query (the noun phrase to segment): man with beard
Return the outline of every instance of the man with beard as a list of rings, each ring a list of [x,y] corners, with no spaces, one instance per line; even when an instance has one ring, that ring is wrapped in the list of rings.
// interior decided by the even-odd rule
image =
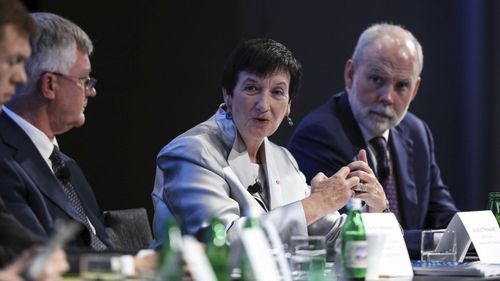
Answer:
[[[335,95],[324,104],[305,117],[290,140],[289,149],[297,160],[300,168],[309,180],[319,171],[323,171],[328,176],[356,158],[359,150],[365,148],[368,152],[368,162],[377,175],[379,182],[384,188],[390,209],[395,215],[405,232],[404,237],[411,256],[416,259],[419,255],[421,229],[445,228],[457,210],[448,188],[443,182],[435,157],[433,137],[426,123],[411,113],[407,112],[409,105],[416,95],[421,81],[420,75],[423,65],[423,55],[421,45],[409,31],[397,25],[385,24],[375,24],[367,29],[361,34],[352,56],[346,63],[344,73],[345,91]],[[363,192],[375,192],[375,188],[361,184],[359,189]]]

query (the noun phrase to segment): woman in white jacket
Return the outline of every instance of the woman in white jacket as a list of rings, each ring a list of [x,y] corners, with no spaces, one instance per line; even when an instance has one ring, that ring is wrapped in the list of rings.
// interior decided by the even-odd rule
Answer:
[[[294,158],[286,149],[267,140],[277,129],[285,117],[291,124],[290,113],[291,99],[298,91],[301,78],[301,65],[285,46],[271,39],[253,39],[245,42],[233,51],[225,65],[222,83],[224,102],[218,109],[214,116],[177,137],[160,151],[157,160],[157,171],[154,190],[152,194],[155,211],[154,231],[156,239],[154,247],[161,245],[162,225],[169,216],[174,215],[181,223],[183,232],[198,236],[212,216],[218,216],[226,226],[229,241],[233,241],[244,222],[244,210],[252,209],[261,214],[260,219],[272,222],[285,242],[293,235],[319,234],[327,236],[327,241],[332,242],[338,235],[344,218],[336,211],[344,206],[361,182],[368,188],[377,188],[376,179],[368,165],[362,161],[355,161],[328,178],[321,172],[313,179],[309,188]],[[385,206],[385,194],[380,187],[379,197],[372,199],[376,206],[370,210],[383,210]],[[364,150],[359,156],[365,157]]]

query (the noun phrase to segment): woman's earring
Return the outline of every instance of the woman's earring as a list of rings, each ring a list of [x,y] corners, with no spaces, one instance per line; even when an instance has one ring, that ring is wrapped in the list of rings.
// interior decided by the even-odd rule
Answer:
[[[292,125],[294,124],[292,119],[288,116],[286,116],[287,122],[290,127],[294,126]]]
[[[229,110],[228,112],[227,110],[225,118],[228,120],[232,120],[232,114]]]

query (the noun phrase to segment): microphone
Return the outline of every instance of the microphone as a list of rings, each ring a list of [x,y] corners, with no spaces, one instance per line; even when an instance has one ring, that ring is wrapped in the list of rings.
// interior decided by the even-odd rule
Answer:
[[[259,193],[262,192],[263,189],[262,186],[259,181],[256,181],[253,185],[249,185],[247,189],[247,191],[251,194]]]

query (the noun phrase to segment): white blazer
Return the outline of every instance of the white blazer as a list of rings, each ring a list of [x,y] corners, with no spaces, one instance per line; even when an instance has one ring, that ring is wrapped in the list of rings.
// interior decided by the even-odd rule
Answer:
[[[282,240],[287,241],[292,235],[324,234],[330,242],[338,236],[344,217],[336,212],[318,221],[308,228],[301,200],[309,195],[310,190],[292,155],[284,148],[264,139],[261,157],[267,180],[269,210],[267,213],[246,189],[256,179],[250,177],[249,169],[251,163],[245,145],[239,136],[232,120],[226,119],[226,112],[222,104],[214,116],[184,133],[165,146],[158,154],[155,184],[152,196],[155,210],[153,228],[155,239],[152,247],[157,248],[162,244],[163,225],[166,219],[173,214],[181,223],[183,232],[195,236],[205,227],[212,216],[218,216],[225,224],[230,242],[235,240],[244,222],[244,212],[249,210],[260,215],[261,220],[271,222],[281,235]]]

